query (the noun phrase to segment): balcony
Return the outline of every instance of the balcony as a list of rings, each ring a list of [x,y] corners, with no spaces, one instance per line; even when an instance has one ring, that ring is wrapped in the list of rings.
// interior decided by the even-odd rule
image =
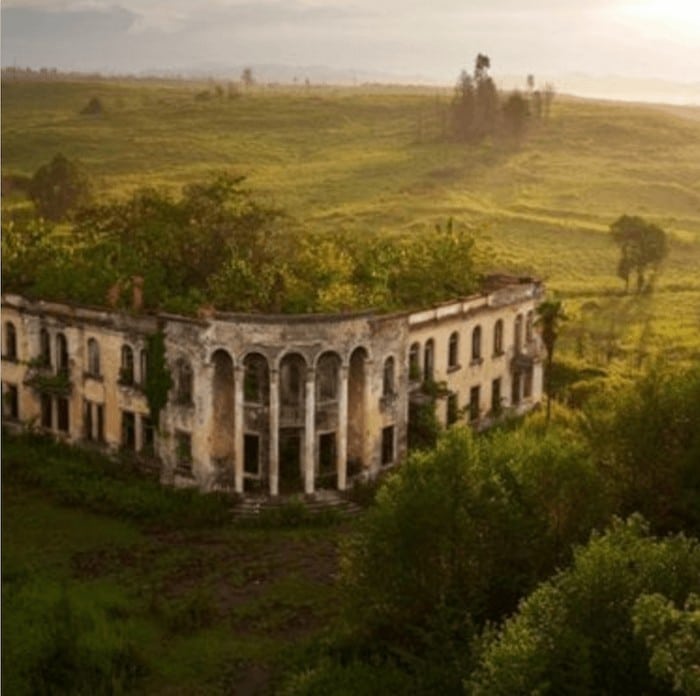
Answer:
[[[528,370],[532,368],[534,364],[542,360],[545,355],[545,351],[538,341],[533,339],[524,343],[518,352],[513,347],[510,352],[511,356],[510,365],[512,371],[519,371]]]

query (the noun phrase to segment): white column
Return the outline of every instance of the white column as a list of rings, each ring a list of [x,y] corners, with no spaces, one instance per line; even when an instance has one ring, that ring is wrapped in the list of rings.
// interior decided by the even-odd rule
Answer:
[[[142,450],[143,444],[143,419],[145,416],[139,413],[135,413],[135,420],[134,427],[135,431],[134,436],[135,448],[135,452],[138,453]]]
[[[337,486],[338,490],[345,490],[347,481],[347,439],[348,417],[348,366],[343,365],[340,369],[339,398],[338,401],[338,418],[337,461]]]
[[[277,496],[279,492],[279,371],[273,368],[270,372],[269,416],[269,491],[271,496]]]
[[[234,367],[234,457],[235,489],[237,493],[243,493],[244,487],[243,477],[244,465],[244,393],[243,389],[244,375],[244,369],[240,366]]]
[[[313,494],[315,481],[315,460],[314,456],[315,434],[315,369],[309,368],[306,373],[305,392],[305,427],[304,450],[304,489],[306,494]]]

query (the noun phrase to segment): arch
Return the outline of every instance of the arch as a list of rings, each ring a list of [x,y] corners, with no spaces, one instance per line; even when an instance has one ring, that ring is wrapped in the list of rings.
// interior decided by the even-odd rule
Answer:
[[[494,355],[502,355],[504,351],[503,350],[503,331],[504,327],[502,319],[498,319],[495,323],[494,327],[493,346],[494,344],[493,351]]]
[[[516,317],[514,324],[514,346],[516,353],[520,352],[522,347],[523,316],[520,312]]]
[[[17,338],[15,325],[10,320],[5,323],[5,336],[3,357],[9,360],[15,360],[17,357]]]
[[[145,385],[148,377],[149,357],[148,350],[144,348],[140,350],[139,355],[139,370],[140,372],[139,377],[141,385]]]
[[[55,338],[56,346],[56,368],[57,372],[68,372],[69,366],[68,346],[66,337],[62,332],[57,333]]]
[[[449,336],[448,351],[448,367],[453,368],[458,367],[459,363],[459,333],[456,331]]]
[[[525,339],[526,343],[532,342],[533,338],[534,314],[533,310],[529,310],[526,315],[525,335]]]
[[[422,374],[420,366],[420,345],[417,341],[410,345],[408,362],[409,370],[409,380],[416,381],[421,379]]]
[[[481,342],[482,330],[480,325],[478,325],[473,329],[472,336],[472,361],[480,361],[482,358],[482,349]]]
[[[92,376],[96,377],[100,375],[100,349],[98,341],[94,338],[90,337],[87,342],[87,373]]]
[[[232,474],[232,466],[235,448],[235,409],[234,368],[233,359],[226,350],[218,349],[211,355],[211,361],[213,365],[212,404],[211,456],[219,469],[228,471]]]
[[[395,394],[395,361],[393,357],[389,356],[384,360],[383,375],[383,396],[387,397]]]
[[[424,366],[423,371],[423,376],[426,381],[434,381],[434,339],[431,338],[426,341],[424,348],[423,362]]]
[[[302,408],[305,402],[305,388],[304,384],[307,370],[307,363],[303,355],[296,353],[286,353],[280,361],[279,375],[280,393],[280,405],[289,407]]]
[[[193,394],[193,371],[190,362],[185,357],[181,357],[176,361],[175,368],[176,403],[188,405],[192,404]]]
[[[243,389],[245,402],[266,405],[269,403],[269,369],[268,362],[265,356],[256,352],[247,354],[243,359],[244,373],[244,382]]]
[[[134,356],[132,347],[127,344],[123,344],[121,350],[121,361],[119,383],[125,385],[133,385],[134,381]]]
[[[317,400],[320,403],[338,400],[340,367],[342,362],[340,356],[336,353],[332,351],[326,351],[319,356],[316,365],[316,378]]]
[[[51,365],[51,345],[49,333],[47,329],[42,327],[39,336],[39,358],[42,366],[47,367]]]
[[[347,447],[348,475],[359,473],[368,464],[365,453],[366,427],[366,405],[367,391],[369,386],[368,369],[369,353],[364,347],[358,346],[352,352],[349,359],[348,380],[348,406]]]

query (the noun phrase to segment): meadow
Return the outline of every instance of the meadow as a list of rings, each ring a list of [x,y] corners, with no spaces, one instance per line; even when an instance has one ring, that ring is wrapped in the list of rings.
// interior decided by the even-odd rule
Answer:
[[[58,152],[81,161],[93,179],[100,198],[123,197],[141,185],[177,189],[213,170],[227,169],[246,176],[248,187],[294,217],[306,229],[357,235],[388,235],[425,229],[450,218],[474,231],[483,268],[533,273],[546,281],[549,290],[563,297],[578,326],[597,325],[587,331],[589,344],[604,333],[617,354],[626,356],[672,349],[677,356],[695,358],[700,350],[700,109],[588,101],[558,96],[547,121],[533,125],[526,139],[461,145],[444,138],[449,126],[449,90],[389,87],[252,88],[229,97],[225,89],[218,96],[213,83],[101,82],[9,82],[3,85],[2,172],[28,175]],[[615,275],[618,252],[609,237],[609,224],[623,213],[641,216],[662,226],[670,237],[670,253],[655,281],[653,297],[621,296],[622,283]],[[91,97],[99,98],[105,111],[97,117],[79,113]],[[591,348],[584,357],[597,361],[598,350]],[[579,353],[586,342],[575,340]]]

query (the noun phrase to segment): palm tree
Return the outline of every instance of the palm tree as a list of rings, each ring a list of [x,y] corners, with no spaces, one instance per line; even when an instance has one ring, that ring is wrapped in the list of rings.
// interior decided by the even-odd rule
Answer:
[[[547,405],[546,422],[549,424],[551,414],[552,378],[552,369],[554,350],[559,333],[561,323],[567,318],[563,310],[562,302],[559,300],[545,300],[537,306],[536,310],[538,316],[536,324],[540,329],[542,339],[547,351],[545,382],[545,391],[547,395]]]

